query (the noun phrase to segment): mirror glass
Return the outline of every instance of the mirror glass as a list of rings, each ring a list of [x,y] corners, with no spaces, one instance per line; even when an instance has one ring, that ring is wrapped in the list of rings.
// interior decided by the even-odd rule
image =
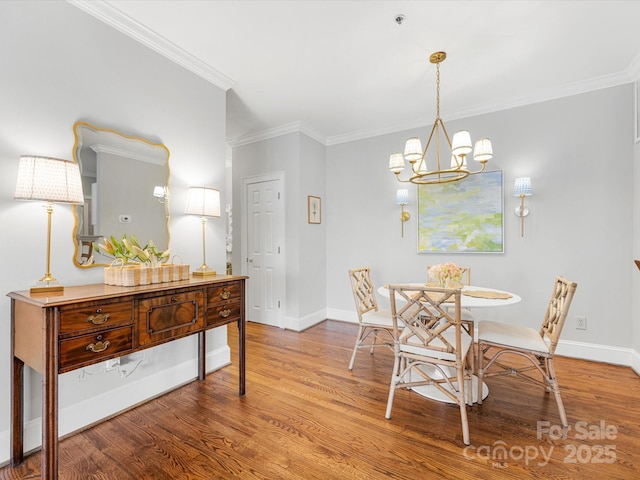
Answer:
[[[152,240],[161,251],[169,248],[169,150],[165,145],[154,143],[144,138],[129,136],[115,130],[97,127],[85,122],[77,122],[74,126],[75,143],[73,150],[74,159],[80,166],[85,201],[83,205],[74,205],[75,226],[73,236],[75,243],[73,263],[80,268],[109,265],[113,259],[96,252],[93,248],[93,242],[101,243],[112,236],[119,240],[125,235],[137,237],[142,247]]]

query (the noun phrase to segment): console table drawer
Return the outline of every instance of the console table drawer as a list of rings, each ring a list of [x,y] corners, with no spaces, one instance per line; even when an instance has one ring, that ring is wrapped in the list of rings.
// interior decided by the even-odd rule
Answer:
[[[204,294],[202,290],[166,295],[140,300],[138,310],[138,320],[136,327],[137,341],[138,345],[146,345],[167,340],[201,330],[204,326],[203,304]]]
[[[64,334],[72,332],[80,332],[98,327],[107,328],[112,328],[119,325],[133,324],[133,313],[134,315],[133,301],[120,302],[97,304],[94,306],[86,306],[75,309],[62,307],[60,310],[60,333]]]
[[[234,302],[230,302],[220,305],[213,306],[207,310],[207,326],[210,327],[218,324],[221,325],[239,320],[241,316],[241,304],[239,300]]]
[[[98,362],[118,354],[123,354],[133,349],[133,326],[128,326],[85,335],[61,341],[59,350],[60,358],[60,371],[70,370],[83,365],[87,365]]]
[[[226,283],[219,285],[212,286],[207,289],[207,298],[208,304],[215,304],[239,300],[242,293],[242,289],[239,282],[235,282],[231,283]]]

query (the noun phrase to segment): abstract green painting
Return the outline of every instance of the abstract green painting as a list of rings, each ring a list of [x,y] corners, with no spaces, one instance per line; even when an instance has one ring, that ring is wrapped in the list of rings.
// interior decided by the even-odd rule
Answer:
[[[492,171],[470,176],[460,181],[444,184],[418,186],[418,253],[446,253],[457,252],[480,253],[500,253],[504,252],[503,233],[503,180],[502,171]]]

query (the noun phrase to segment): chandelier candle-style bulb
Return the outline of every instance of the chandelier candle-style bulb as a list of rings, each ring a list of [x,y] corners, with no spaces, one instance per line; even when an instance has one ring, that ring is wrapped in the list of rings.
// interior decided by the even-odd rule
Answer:
[[[483,138],[476,141],[474,148],[473,158],[477,161],[482,162],[487,162],[493,157],[493,153],[491,141],[487,138]]]
[[[466,129],[456,133],[451,141],[440,115],[440,65],[446,58],[446,53],[441,51],[432,54],[429,59],[436,67],[436,117],[432,127],[424,151],[420,139],[416,137],[409,138],[405,143],[404,154],[395,153],[390,155],[389,168],[399,182],[408,182],[421,185],[450,183],[463,179],[470,175],[481,173],[485,170],[486,165],[493,155],[491,143],[489,139],[484,138],[477,141],[474,148],[470,134]],[[481,164],[477,171],[470,171],[467,166],[466,156],[473,151],[474,159]],[[451,159],[448,165],[444,163],[448,157],[449,151],[442,157],[440,153],[440,146],[445,144],[441,139],[441,133],[450,149]],[[427,155],[433,139],[435,146],[435,159],[427,160]],[[406,167],[404,161],[410,161],[409,178],[401,178],[401,174]],[[435,168],[430,170],[426,162],[433,163]]]
[[[419,138],[414,137],[407,140],[405,144],[404,157],[407,161],[415,162],[421,158],[423,153],[421,142]]]
[[[459,157],[453,154],[452,153],[451,160],[451,168],[454,169],[460,169],[458,168],[466,169],[467,165],[466,156]]]
[[[451,147],[452,153],[457,156],[466,156],[472,149],[471,137],[468,131],[463,130],[454,134]]]
[[[392,172],[396,173],[400,173],[405,167],[404,158],[401,153],[394,153],[390,155],[389,164],[389,168]]]

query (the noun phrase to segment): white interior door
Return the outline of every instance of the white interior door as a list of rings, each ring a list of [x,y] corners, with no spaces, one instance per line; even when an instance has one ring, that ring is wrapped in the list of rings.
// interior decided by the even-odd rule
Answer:
[[[247,284],[247,320],[280,327],[284,327],[283,315],[284,273],[285,268],[283,248],[284,228],[284,214],[282,188],[282,178],[271,175],[246,180],[244,191],[246,228],[246,273],[249,277]]]

